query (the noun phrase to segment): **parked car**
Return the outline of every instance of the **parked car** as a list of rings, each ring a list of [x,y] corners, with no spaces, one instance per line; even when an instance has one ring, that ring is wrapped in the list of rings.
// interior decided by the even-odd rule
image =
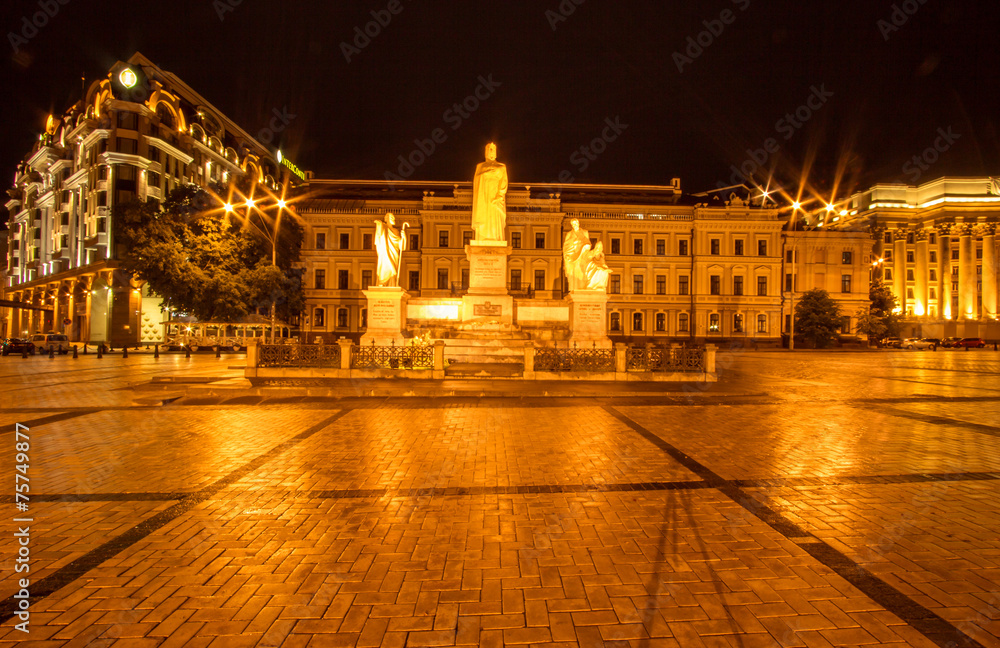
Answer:
[[[50,333],[44,334],[36,334],[32,336],[31,341],[39,352],[48,353],[50,350],[60,354],[68,354],[72,347],[67,336],[62,334]]]
[[[985,348],[985,342],[980,338],[962,338],[955,343],[956,348],[960,347],[973,348]]]
[[[909,338],[902,341],[901,346],[903,348],[911,350],[915,349],[919,350],[928,349],[934,346],[933,342],[918,338]]]
[[[941,339],[935,338],[921,338],[924,340],[930,343],[934,346],[939,346],[943,345],[940,343],[942,343]]]
[[[26,352],[30,355],[34,355],[35,351],[35,346],[30,340],[19,338],[9,338],[2,341],[2,355],[7,356],[12,353],[19,354]]]
[[[889,337],[884,340],[882,345],[886,348],[901,348],[902,342],[901,338],[893,337]]]
[[[950,348],[954,347],[961,338],[955,337],[948,337],[941,340],[941,346],[946,348]]]

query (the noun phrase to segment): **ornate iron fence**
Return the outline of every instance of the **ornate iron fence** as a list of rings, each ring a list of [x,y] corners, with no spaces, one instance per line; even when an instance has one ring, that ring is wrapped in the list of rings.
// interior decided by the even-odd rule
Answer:
[[[395,346],[385,346],[365,345],[363,346],[353,346],[351,352],[351,367],[355,369],[433,369],[434,363],[434,347],[427,345]]]
[[[615,371],[615,352],[611,349],[561,349],[544,348],[535,350],[534,363],[535,371],[561,372],[574,371],[611,372]]]
[[[300,345],[259,345],[259,350],[257,366],[261,368],[278,367],[290,367],[341,368],[341,348],[339,344],[329,345]]]
[[[698,348],[676,348],[634,347],[628,349],[626,367],[628,371],[659,372],[704,372],[704,349]]]

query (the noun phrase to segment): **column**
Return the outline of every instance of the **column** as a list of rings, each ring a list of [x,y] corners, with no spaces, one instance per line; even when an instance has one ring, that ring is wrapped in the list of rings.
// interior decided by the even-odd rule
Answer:
[[[959,247],[959,271],[958,275],[959,289],[959,312],[955,315],[961,319],[976,318],[976,278],[973,254],[973,246],[972,227],[963,225],[960,232]]]
[[[997,269],[996,262],[995,237],[996,225],[987,225],[983,234],[982,284],[983,312],[984,318],[995,319],[997,315]]]
[[[928,243],[926,230],[921,230],[916,233],[915,268],[915,292],[914,315],[919,316],[925,316],[929,313],[928,292]]]
[[[907,234],[906,230],[896,229],[893,232],[894,245],[893,254],[893,291],[897,298],[897,305],[900,309],[901,313],[905,314],[907,306],[906,283],[906,241]]]
[[[951,254],[950,227],[945,226],[938,229],[938,256],[939,260],[938,271],[938,313],[941,320],[953,319],[954,315],[951,311],[952,296],[951,291]]]

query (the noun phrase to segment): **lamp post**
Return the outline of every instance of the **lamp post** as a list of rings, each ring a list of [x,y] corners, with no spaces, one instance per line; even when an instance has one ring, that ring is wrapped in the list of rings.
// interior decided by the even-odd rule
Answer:
[[[797,259],[796,254],[798,239],[793,237],[792,244],[790,268],[790,275],[791,279],[789,287],[790,302],[789,350],[794,352],[795,309],[796,268]],[[792,212],[790,216],[790,232],[794,231],[795,223],[795,215],[801,207],[801,203],[797,201],[792,204]]]

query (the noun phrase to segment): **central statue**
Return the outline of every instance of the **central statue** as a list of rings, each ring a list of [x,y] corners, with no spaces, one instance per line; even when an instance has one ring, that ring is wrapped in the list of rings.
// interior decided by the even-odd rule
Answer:
[[[497,161],[497,146],[491,142],[486,147],[485,154],[486,160],[478,165],[475,174],[473,184],[472,226],[475,232],[475,239],[481,241],[505,241],[505,232],[506,216],[505,197],[508,187],[508,177],[505,165]]]

